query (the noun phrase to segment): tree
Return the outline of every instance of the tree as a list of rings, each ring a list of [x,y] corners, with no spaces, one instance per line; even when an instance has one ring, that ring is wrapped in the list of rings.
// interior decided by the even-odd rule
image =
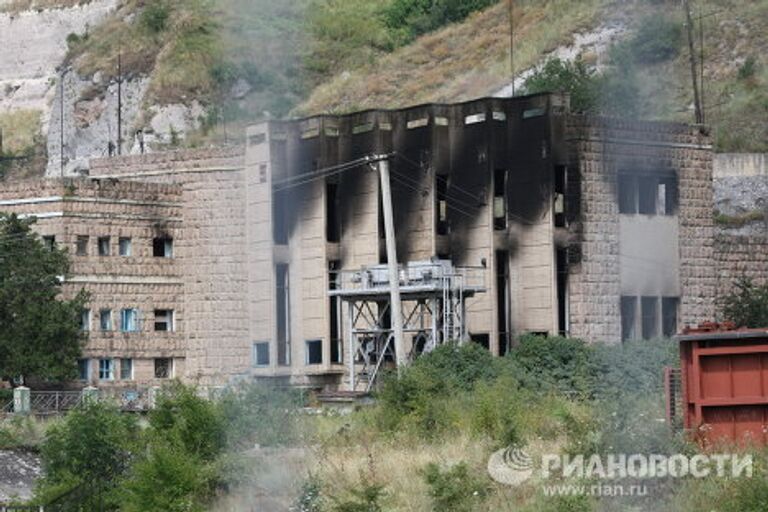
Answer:
[[[558,58],[551,58],[543,66],[526,79],[523,86],[526,93],[530,94],[544,92],[566,92],[570,94],[572,110],[578,112],[592,112],[597,110],[598,96],[598,88],[597,81],[593,72],[589,70],[585,63],[579,59],[573,62],[564,61]]]
[[[30,229],[35,220],[19,218],[15,215],[0,214],[0,376],[7,379],[32,376],[44,380],[64,381],[75,376],[76,365],[85,337],[80,328],[80,316],[88,296],[83,290],[70,300],[64,300],[60,297],[61,287],[61,277],[68,274],[70,263],[66,251],[48,246]]]
[[[724,319],[735,323],[737,327],[761,328],[768,327],[768,284],[756,285],[750,278],[742,277],[734,283],[735,290],[721,298],[721,312]]]

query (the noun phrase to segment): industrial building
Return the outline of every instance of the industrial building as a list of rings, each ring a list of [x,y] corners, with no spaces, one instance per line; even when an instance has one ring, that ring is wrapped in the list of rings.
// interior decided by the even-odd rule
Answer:
[[[489,98],[454,105],[432,104],[397,110],[378,110],[263,123],[248,128],[246,147],[181,151],[92,160],[88,176],[0,186],[0,210],[38,216],[39,232],[70,248],[75,266],[67,288],[95,290],[87,322],[91,330],[82,379],[130,386],[152,384],[172,375],[207,386],[225,383],[235,378],[272,378],[316,388],[365,390],[378,370],[451,339],[479,343],[498,356],[508,352],[519,333],[565,334],[604,343],[674,334],[682,325],[713,319],[716,276],[713,263],[712,152],[708,134],[696,126],[587,117],[570,113],[567,95],[543,94],[505,99]],[[403,319],[404,355],[393,352],[389,257],[386,246],[382,162],[388,169]],[[110,330],[101,321],[104,310],[112,311]],[[122,373],[122,360],[132,360],[132,374]]]

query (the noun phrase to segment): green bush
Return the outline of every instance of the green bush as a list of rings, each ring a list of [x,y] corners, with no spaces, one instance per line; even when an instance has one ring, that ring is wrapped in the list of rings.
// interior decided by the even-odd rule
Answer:
[[[216,458],[224,450],[226,439],[225,424],[216,404],[197,395],[195,389],[177,383],[165,389],[158,400],[156,408],[152,410],[149,416],[150,429],[149,434],[183,450],[188,454],[207,462]]]
[[[383,10],[383,18],[386,25],[390,30],[399,35],[398,39],[403,45],[420,35],[437,29],[445,25],[461,21],[474,12],[495,4],[499,0],[394,0]]]
[[[334,504],[332,510],[335,512],[381,512],[384,510],[381,503],[386,495],[384,486],[364,479],[361,483],[359,489],[351,489],[348,496],[344,498],[332,497]]]
[[[756,60],[752,55],[746,58],[744,63],[739,67],[737,77],[738,75],[738,79],[744,81],[752,79],[756,76],[757,68],[757,64]]]
[[[466,463],[462,462],[450,468],[443,470],[435,463],[430,463],[424,470],[424,479],[429,487],[429,494],[432,499],[434,512],[471,512],[477,510],[489,495],[490,489],[487,483],[472,473]]]
[[[739,327],[761,328],[768,327],[768,284],[756,285],[751,278],[741,277],[734,284],[734,289],[731,293],[719,298],[721,314],[724,319],[733,322]]]
[[[552,58],[525,80],[523,87],[527,94],[546,92],[569,92],[572,110],[578,112],[594,112],[598,105],[598,91],[596,79],[593,71],[589,70],[583,61],[579,59],[573,62],[562,61],[558,58]]]
[[[149,3],[141,13],[140,21],[142,26],[146,28],[150,32],[156,34],[162,32],[166,29],[171,13],[171,8],[165,0],[155,0]]]
[[[677,56],[682,42],[682,24],[674,19],[656,14],[645,18],[640,22],[637,32],[627,43],[636,62],[647,64],[651,64],[665,61]]]
[[[595,361],[599,368],[600,378],[596,380],[595,392],[597,397],[606,400],[614,399],[621,400],[621,396],[627,394],[644,394],[656,396],[661,396],[663,392],[663,375],[664,367],[679,367],[679,346],[675,341],[667,339],[629,341],[612,345],[596,345],[594,353]]]

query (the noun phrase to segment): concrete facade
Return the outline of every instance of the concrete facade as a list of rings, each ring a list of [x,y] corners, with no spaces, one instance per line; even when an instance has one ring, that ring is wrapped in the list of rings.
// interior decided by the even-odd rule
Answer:
[[[174,360],[176,375],[200,384],[222,384],[234,378],[275,378],[310,387],[343,388],[350,355],[344,343],[347,312],[328,295],[337,273],[385,262],[378,175],[362,159],[367,156],[389,154],[399,263],[443,259],[482,270],[485,291],[467,300],[467,326],[471,339],[500,355],[511,349],[519,333],[567,334],[614,344],[627,337],[655,337],[713,317],[716,277],[713,265],[712,154],[709,140],[697,127],[588,118],[569,114],[567,96],[538,95],[508,99],[485,99],[454,105],[425,105],[397,111],[373,111],[262,124],[248,128],[246,148],[222,148],[94,160],[88,178],[77,181],[3,187],[0,197],[14,200],[45,195],[33,187],[64,187],[73,182],[79,191],[108,187],[161,198],[143,207],[164,218],[175,242],[171,262],[149,260],[134,267],[137,274],[172,280],[163,290],[92,283],[98,304],[137,303],[144,310],[175,308],[176,331],[162,338]],[[39,221],[40,230],[71,246],[78,232],[91,233],[73,218]],[[122,345],[93,336],[88,349],[94,358],[143,350],[144,331],[135,344]],[[115,267],[85,267],[87,258],[73,269],[75,278],[129,273],[128,260],[114,259]],[[144,249],[156,229],[153,221],[135,220],[129,233]],[[130,226],[108,224],[100,231],[116,239]],[[146,331],[149,347],[160,338]],[[21,212],[28,207],[20,203],[9,206]]]

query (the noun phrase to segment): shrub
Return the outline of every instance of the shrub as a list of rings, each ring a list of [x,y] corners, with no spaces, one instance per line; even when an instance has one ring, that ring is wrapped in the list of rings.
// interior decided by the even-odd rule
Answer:
[[[166,29],[171,13],[171,8],[166,1],[162,0],[162,1],[155,0],[147,5],[143,11],[140,18],[141,25],[146,28],[149,32],[156,34],[162,32]]]
[[[664,61],[675,57],[679,52],[682,39],[682,25],[677,21],[668,17],[657,15],[652,15],[641,20],[638,30],[628,43],[633,57],[638,63],[650,64]]]
[[[485,8],[495,4],[499,0],[394,0],[383,10],[383,18],[387,27],[394,32],[399,34],[399,39],[403,45],[420,35],[432,31],[450,23],[458,22],[464,19],[471,13]]]
[[[157,438],[181,449],[185,452],[204,461],[211,461],[223,451],[226,439],[225,434],[225,425],[222,416],[214,403],[196,395],[195,389],[178,384],[167,387],[159,399],[156,408],[149,414],[150,436]]]
[[[629,341],[613,345],[599,345],[595,347],[595,357],[596,363],[599,367],[600,378],[595,381],[596,385],[595,391],[598,398],[621,401],[621,395],[630,394],[662,395],[663,391],[663,384],[662,379],[664,367],[669,366],[675,367],[679,365],[679,348],[677,343],[668,339]]]
[[[558,58],[551,58],[543,66],[526,79],[523,86],[526,93],[553,92],[565,91],[569,93],[571,98],[571,106],[574,111],[585,112],[593,112],[597,106],[597,95],[598,91],[596,79],[594,73],[588,69],[585,63],[580,58],[573,62],[562,61]]]
[[[349,496],[345,498],[332,498],[335,503],[333,508],[334,512],[381,512],[383,508],[381,503],[385,496],[385,486],[364,479],[361,483],[359,489],[353,489],[349,491]]]
[[[462,462],[446,470],[441,470],[437,464],[431,463],[424,470],[424,479],[429,487],[429,494],[433,502],[433,510],[437,512],[471,512],[477,509],[487,497],[490,489],[487,483],[478,477],[471,473],[467,464]]]
[[[734,322],[739,327],[759,328],[768,326],[768,284],[756,285],[750,278],[742,277],[735,282],[733,291],[719,299],[722,317],[726,320]]]

